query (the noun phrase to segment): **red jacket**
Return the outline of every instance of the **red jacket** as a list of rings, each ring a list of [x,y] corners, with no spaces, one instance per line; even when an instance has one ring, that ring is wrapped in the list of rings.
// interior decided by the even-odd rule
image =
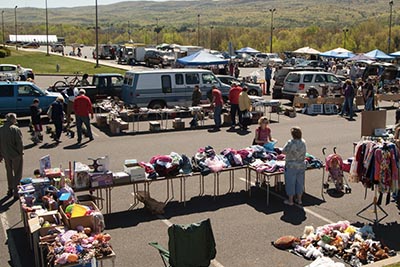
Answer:
[[[242,91],[242,88],[239,86],[234,86],[230,89],[229,94],[229,98],[230,104],[239,104],[239,96]]]
[[[92,104],[90,99],[86,96],[84,95],[80,95],[75,98],[73,106],[74,106],[74,111],[76,115],[83,117],[86,117],[90,115],[88,114],[93,114]]]

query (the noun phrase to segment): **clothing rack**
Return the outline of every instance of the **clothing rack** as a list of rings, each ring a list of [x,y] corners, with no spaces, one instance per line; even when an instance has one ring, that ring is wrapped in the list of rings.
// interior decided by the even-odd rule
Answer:
[[[377,185],[374,185],[374,195],[373,202],[371,203],[356,214],[356,215],[360,217],[376,224],[388,216],[388,214],[378,203],[378,190]],[[371,219],[362,215],[365,211],[369,210],[370,207],[373,207],[372,211],[375,215],[375,219]],[[379,217],[378,213],[379,209],[384,215],[384,216],[380,218]]]

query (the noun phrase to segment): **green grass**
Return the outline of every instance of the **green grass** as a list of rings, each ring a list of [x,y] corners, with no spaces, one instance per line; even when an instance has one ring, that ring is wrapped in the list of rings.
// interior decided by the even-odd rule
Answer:
[[[91,75],[99,73],[117,73],[124,74],[126,70],[104,66],[100,66],[99,68],[95,68],[95,64],[77,60],[72,58],[55,55],[46,56],[46,53],[38,52],[30,52],[19,50],[11,50],[11,55],[12,56],[0,59],[0,63],[19,64],[23,67],[32,68],[35,74],[62,74],[71,75],[77,72],[82,73],[87,73]],[[60,72],[57,72],[56,69],[58,63],[60,67]]]
[[[386,265],[384,266],[386,267],[400,267],[400,263],[394,263],[396,264]]]

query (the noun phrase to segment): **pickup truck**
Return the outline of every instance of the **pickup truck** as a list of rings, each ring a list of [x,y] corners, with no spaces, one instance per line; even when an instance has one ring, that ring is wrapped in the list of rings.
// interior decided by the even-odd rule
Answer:
[[[91,86],[78,86],[78,89],[84,88],[86,92],[86,94],[93,102],[99,97],[106,97],[110,96],[115,97],[113,96],[121,97],[122,84],[124,79],[121,74],[113,73],[104,73],[100,74],[94,74],[92,78]]]
[[[116,73],[103,73],[99,74],[94,74],[90,83],[91,84],[86,86],[80,84],[76,85],[77,91],[82,88],[86,90],[86,94],[93,102],[99,98],[104,98],[110,96],[114,97],[115,96],[120,97],[122,88],[123,80],[123,75]],[[61,93],[66,94],[66,90],[68,87],[66,83],[61,86],[53,86],[48,89],[50,91],[60,92]]]

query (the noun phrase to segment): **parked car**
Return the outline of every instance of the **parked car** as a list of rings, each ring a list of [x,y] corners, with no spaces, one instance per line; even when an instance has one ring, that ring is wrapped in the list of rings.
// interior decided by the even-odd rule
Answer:
[[[165,51],[157,50],[147,50],[145,53],[144,57],[144,61],[146,65],[146,66],[150,67],[151,66],[160,66],[162,67],[167,66],[171,66],[175,61],[175,57],[174,53]]]
[[[328,86],[331,90],[339,90],[342,86],[343,82],[333,74],[328,72],[308,71],[300,71],[295,72],[291,72],[285,77],[282,93],[285,98],[292,100],[294,96],[302,93],[306,94],[307,90],[312,86],[316,88],[319,94],[322,95],[322,88],[320,85]]]
[[[24,43],[22,46],[22,48],[35,48],[35,49],[40,47],[39,43],[35,42],[26,42],[28,43]]]
[[[11,112],[23,115],[26,115],[30,113],[30,106],[33,102],[33,99],[37,98],[40,101],[39,106],[42,109],[43,113],[46,113],[51,103],[55,101],[57,97],[61,96],[61,93],[50,92],[41,89],[36,85],[30,82],[6,82],[2,81],[4,82],[0,82],[0,115],[3,116]]]
[[[92,101],[96,101],[96,98],[101,96],[104,97],[112,96],[113,97],[121,97],[121,92],[124,78],[121,74],[113,73],[103,73],[99,74],[93,74],[92,81],[89,86],[80,86],[77,88],[82,88],[86,90],[86,94]]]
[[[284,80],[288,73],[296,71],[325,71],[321,68],[317,68],[308,66],[301,67],[303,66],[296,66],[292,67],[284,67],[276,69],[273,76],[274,84],[272,88],[272,98],[275,99],[279,99],[283,97],[282,93],[282,89],[284,82]]]
[[[262,91],[261,87],[257,84],[240,81],[240,80],[232,76],[226,75],[216,75],[217,78],[223,83],[227,85],[231,86],[233,82],[234,82],[238,83],[241,87],[246,86],[247,86],[248,90],[248,94],[251,95],[258,96],[262,96]]]
[[[57,52],[62,53],[64,52],[64,48],[63,44],[59,43],[55,43],[51,45],[51,52]]]
[[[259,61],[260,63],[260,64],[264,65],[264,66],[268,64],[275,65],[281,65],[283,64],[283,60],[281,59],[277,53],[260,53],[255,55],[255,59]]]
[[[99,59],[108,59],[115,60],[117,55],[117,47],[113,45],[101,44],[99,47],[98,55]],[[94,49],[92,55],[94,60],[97,56],[96,49]]]
[[[9,64],[0,64],[0,80],[6,80],[13,81],[20,80],[24,81],[28,79],[29,78],[34,79],[34,74],[32,69],[28,68],[24,68],[17,65]]]

